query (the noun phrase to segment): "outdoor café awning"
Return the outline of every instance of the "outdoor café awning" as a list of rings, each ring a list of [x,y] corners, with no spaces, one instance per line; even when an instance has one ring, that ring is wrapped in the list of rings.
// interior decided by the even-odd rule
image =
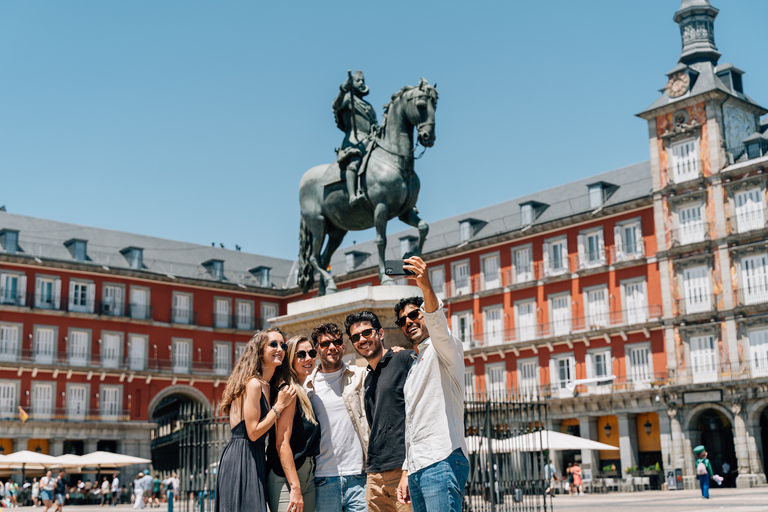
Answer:
[[[57,458],[48,455],[27,450],[24,450],[12,453],[0,459],[0,469],[20,469],[41,470],[57,467],[58,463]]]
[[[544,430],[502,439],[493,439],[490,447],[494,453],[527,452],[535,452],[547,449],[555,451],[562,450],[580,450],[584,449],[597,450],[619,450],[619,448],[603,443],[580,437],[549,430]],[[488,453],[488,439],[480,436],[467,436],[466,440],[469,453]]]
[[[149,464],[152,460],[143,458],[114,453],[101,451],[96,451],[79,457],[79,466],[84,467],[111,468],[115,468],[139,464]]]

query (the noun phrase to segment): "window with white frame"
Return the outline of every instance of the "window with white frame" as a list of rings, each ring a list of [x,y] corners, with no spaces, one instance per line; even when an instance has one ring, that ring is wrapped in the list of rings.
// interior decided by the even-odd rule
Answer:
[[[110,284],[105,284],[103,287],[103,297],[101,311],[102,314],[113,316],[122,316],[123,314],[124,297],[123,286]]]
[[[236,303],[237,312],[236,317],[236,328],[243,330],[253,330],[253,303],[249,301],[238,300]]]
[[[679,234],[679,242],[682,244],[690,244],[704,241],[706,237],[706,226],[702,215],[703,206],[700,202],[696,204],[678,208]]]
[[[88,366],[89,361],[90,331],[82,330],[70,330],[67,341],[68,361],[71,366],[80,366],[78,367]]]
[[[626,345],[626,363],[628,370],[628,382],[635,384],[643,384],[648,383],[652,380],[653,372],[650,345],[649,343],[640,343],[642,344]]]
[[[545,241],[543,248],[543,256],[545,272],[545,276],[550,277],[560,275],[568,272],[568,260],[567,237],[560,237]]]
[[[130,317],[134,319],[149,319],[150,315],[150,292],[148,288],[131,286],[130,293]]]
[[[451,323],[452,327],[452,331],[462,342],[465,350],[473,349],[473,317],[471,311],[464,311],[453,314]]]
[[[274,318],[278,316],[278,304],[265,302],[261,302],[261,324],[263,330],[272,326],[269,320]]]
[[[536,304],[535,299],[527,300],[515,302],[515,311],[517,331],[517,339],[520,341],[528,341],[536,338],[537,319],[536,316]]]
[[[550,304],[552,333],[556,336],[565,335],[571,333],[571,303],[569,294],[550,295]]]
[[[37,276],[36,278],[35,301],[35,308],[52,309],[60,309],[61,289],[61,280],[55,277]]]
[[[538,360],[534,358],[532,359],[518,360],[518,383],[520,394],[528,398],[538,397],[539,379],[539,367]]]
[[[475,373],[474,366],[465,367],[464,378],[464,393],[466,401],[472,401],[476,399]]]
[[[749,330],[750,365],[752,377],[764,377],[768,376],[768,328],[763,328],[759,329]]]
[[[471,293],[470,270],[469,262],[459,262],[452,265],[453,286],[454,290],[453,296],[466,295]]]
[[[698,177],[700,173],[699,166],[699,160],[698,145],[694,139],[680,142],[671,145],[671,151],[672,157],[671,162],[672,178],[674,183],[680,183],[694,179]]]
[[[506,376],[506,371],[505,362],[499,363],[490,363],[485,365],[485,376],[486,394],[489,399],[498,400],[504,399],[507,395]]]
[[[443,299],[445,298],[445,271],[443,266],[438,266],[440,267],[430,268],[429,273],[430,281],[432,285],[434,291],[438,298]]]
[[[5,381],[0,383],[0,417],[7,418],[15,416],[17,413],[16,409],[17,407],[17,383]]]
[[[713,382],[717,380],[717,357],[715,339],[713,335],[705,335],[691,337],[689,342],[690,346],[690,364],[693,383]]]
[[[586,327],[590,330],[602,329],[608,327],[609,323],[609,310],[608,291],[606,286],[601,286],[585,290],[586,317]]]
[[[689,267],[683,270],[683,278],[685,305],[685,313],[688,314],[710,311],[712,306],[711,280],[709,267],[705,265],[701,266]]]
[[[22,324],[0,324],[0,362],[16,362],[19,358],[19,353],[21,332]]]
[[[533,222],[533,206],[530,204],[524,204],[520,206],[521,224],[523,226],[530,226]]]
[[[622,288],[623,302],[625,312],[624,317],[625,324],[631,325],[645,323],[648,321],[648,310],[645,289],[646,291],[646,284],[643,278],[638,280],[628,280],[621,283]]]
[[[173,294],[173,303],[172,320],[174,323],[187,324],[192,324],[192,295],[187,293],[175,292]]]
[[[31,415],[34,420],[49,420],[54,412],[55,382],[33,382],[31,393]]]
[[[69,285],[69,311],[92,313],[94,311],[95,293],[95,284],[91,282],[80,281],[74,280],[70,280]]]
[[[84,419],[87,413],[88,404],[87,400],[88,394],[88,386],[79,384],[68,384],[66,394],[66,408],[68,420],[80,420]]]
[[[472,235],[472,222],[467,220],[460,222],[460,242],[464,242],[469,241]]]
[[[551,373],[551,384],[554,389],[565,389],[567,385],[575,380],[575,359],[572,353],[560,354],[553,356],[550,361]]]
[[[483,311],[484,327],[485,339],[486,345],[497,345],[503,343],[503,329],[504,325],[503,318],[503,307],[499,305],[487,307]]]
[[[228,375],[231,368],[231,342],[215,342],[214,347],[214,373],[218,375]]]
[[[481,261],[484,290],[490,290],[500,288],[502,284],[501,277],[501,272],[499,260],[499,253],[488,255],[481,257]]]
[[[588,187],[589,192],[589,196],[590,208],[597,208],[602,206],[603,200],[603,188],[602,184],[595,184]]]
[[[102,421],[116,421],[120,418],[120,414],[122,393],[122,387],[113,385],[101,385],[100,408],[100,414]]]
[[[583,232],[578,235],[578,243],[579,265],[581,269],[597,267],[606,263],[604,243],[603,232],[602,228],[598,228]]]
[[[103,332],[101,339],[101,363],[104,368],[119,368],[121,360],[122,335],[121,333]]]
[[[606,378],[613,374],[612,367],[611,351],[610,348],[602,348],[588,351],[587,356],[587,378],[592,379]]]
[[[4,304],[24,306],[26,303],[26,287],[27,279],[25,274],[2,272],[0,275],[0,303]]]
[[[760,188],[754,188],[747,190],[738,192],[734,194],[734,199],[736,223],[737,232],[742,233],[753,230],[765,228],[765,219],[763,194]]]
[[[617,224],[614,228],[614,246],[616,254],[615,259],[618,262],[635,259],[644,255],[644,246],[642,234],[642,225],[640,219],[634,219],[622,222]]]
[[[532,254],[532,248],[529,246],[520,248],[513,249],[514,279],[515,283],[522,283],[532,281],[534,278]]]
[[[148,340],[146,336],[132,334],[129,335],[128,348],[128,365],[130,370],[134,370],[141,371],[146,369],[146,365],[148,354]]]
[[[2,229],[4,230],[0,230],[0,242],[2,243],[2,247],[5,252],[9,254],[15,254],[19,249],[18,238],[19,232],[15,230]]]
[[[173,373],[183,373],[185,374],[190,373],[191,367],[191,361],[192,345],[191,340],[186,340],[174,339],[172,345]]]
[[[742,257],[741,262],[742,277],[741,282],[742,300],[745,305],[750,305],[768,302],[768,255],[763,254]]]
[[[35,327],[34,336],[34,362],[40,364],[53,364],[57,350],[56,343],[56,331],[54,328],[46,327]]]
[[[221,298],[216,298],[214,301],[214,327],[221,328],[230,328],[231,303],[229,299]]]

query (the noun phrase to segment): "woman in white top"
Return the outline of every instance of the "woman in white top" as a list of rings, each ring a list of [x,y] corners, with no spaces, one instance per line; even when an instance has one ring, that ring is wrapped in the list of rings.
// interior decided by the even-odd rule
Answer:
[[[33,478],[33,480],[31,488],[31,496],[33,503],[33,507],[37,507],[38,503],[39,491],[39,483],[37,479],[38,478]]]
[[[46,472],[45,476],[41,478],[40,482],[41,496],[43,503],[45,511],[46,512],[53,506],[53,492],[55,483],[55,479],[52,477],[52,473],[50,470]]]

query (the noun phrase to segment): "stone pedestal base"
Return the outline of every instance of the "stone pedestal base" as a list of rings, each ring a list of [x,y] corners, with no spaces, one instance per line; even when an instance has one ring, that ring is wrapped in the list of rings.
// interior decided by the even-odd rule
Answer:
[[[368,286],[342,291],[332,294],[290,303],[287,307],[287,314],[270,320],[271,325],[278,327],[284,331],[289,337],[301,334],[310,336],[313,329],[321,323],[334,322],[344,332],[344,321],[349,314],[365,310],[371,311],[377,315],[385,332],[384,343],[385,347],[400,346],[411,348],[411,344],[395,324],[394,306],[402,298],[423,295],[418,287],[397,285],[395,286]],[[358,357],[345,333],[345,360],[363,366],[367,364],[364,359]]]

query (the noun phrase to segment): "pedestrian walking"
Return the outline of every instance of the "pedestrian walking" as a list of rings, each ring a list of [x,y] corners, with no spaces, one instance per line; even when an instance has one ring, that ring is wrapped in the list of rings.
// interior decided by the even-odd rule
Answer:
[[[110,489],[111,491],[112,502],[111,503],[112,506],[116,506],[120,499],[120,483],[119,476],[116,472],[113,476]]]
[[[166,488],[166,495],[168,506],[168,512],[173,512],[173,506],[174,496],[178,495],[179,490],[180,482],[176,473],[174,472],[171,476],[163,481]]]
[[[545,481],[547,486],[545,490],[545,495],[550,495],[553,497],[555,496],[554,491],[552,488],[552,482],[557,480],[557,476],[554,464],[550,458],[549,461],[544,468],[544,473]]]
[[[582,480],[582,470],[578,462],[574,462],[571,471],[573,478],[573,485],[575,489],[574,494],[577,495],[584,495],[583,491]]]
[[[52,507],[53,503],[54,496],[55,480],[52,475],[52,473],[49,469],[40,481],[41,497],[45,511],[46,512]]]
[[[711,464],[708,458],[708,455],[703,445],[699,445],[694,448],[694,453],[697,457],[695,465],[696,473],[700,483],[702,498],[709,499],[709,495],[710,479],[714,474]]]
[[[110,484],[107,477],[104,475],[100,490],[101,495],[100,498],[100,506],[104,506],[105,504],[109,505],[111,497],[110,494]]]
[[[63,507],[65,503],[67,497],[67,485],[65,473],[63,469],[59,471],[58,476],[56,480],[55,487],[56,512],[63,512]]]
[[[32,482],[31,491],[31,496],[33,504],[33,508],[36,508],[38,505],[39,495],[39,491],[40,487],[37,478],[33,478]]]
[[[144,496],[144,491],[142,479],[145,476],[143,472],[140,472],[135,478],[133,482],[134,498],[133,509],[142,509],[145,507]]]

